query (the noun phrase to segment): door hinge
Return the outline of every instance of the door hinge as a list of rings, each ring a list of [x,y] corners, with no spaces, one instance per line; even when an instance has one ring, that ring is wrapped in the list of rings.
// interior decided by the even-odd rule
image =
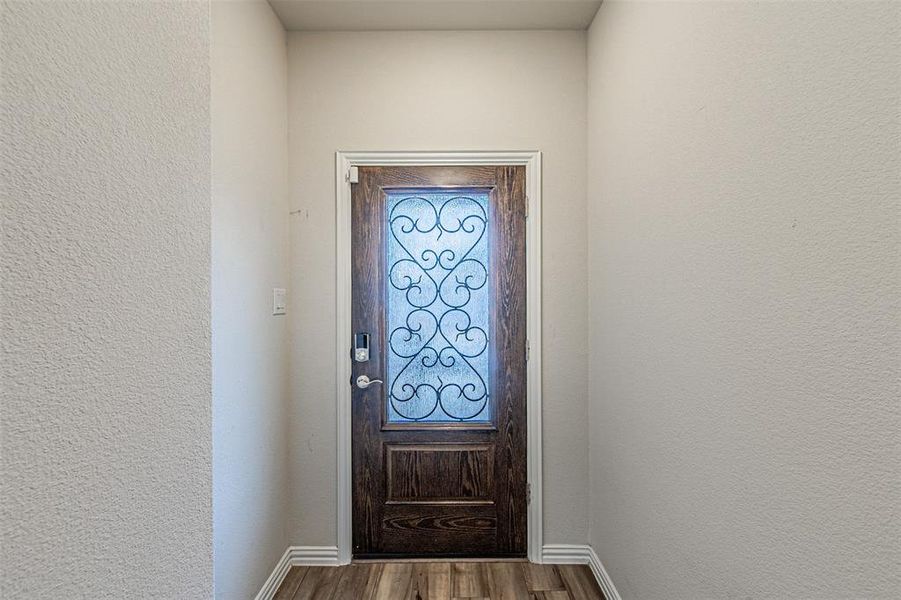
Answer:
[[[351,166],[348,170],[345,177],[346,181],[352,184],[359,183],[359,174],[357,166]]]
[[[530,340],[526,340],[526,356],[525,356],[527,363],[530,359]]]
[[[532,500],[532,490],[531,483],[527,483],[527,504],[530,505]]]
[[[529,219],[529,209],[530,201],[528,196],[526,196],[525,201],[526,201],[525,206],[525,212],[524,210],[525,219]]]

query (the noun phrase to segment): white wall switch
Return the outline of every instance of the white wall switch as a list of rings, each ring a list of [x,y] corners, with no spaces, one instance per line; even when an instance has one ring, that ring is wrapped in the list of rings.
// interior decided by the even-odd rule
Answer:
[[[272,292],[273,310],[272,315],[282,315],[286,314],[286,289],[282,288],[273,288]]]

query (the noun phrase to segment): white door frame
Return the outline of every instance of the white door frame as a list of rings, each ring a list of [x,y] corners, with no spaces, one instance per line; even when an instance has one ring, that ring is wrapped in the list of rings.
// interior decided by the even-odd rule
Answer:
[[[527,524],[529,561],[541,563],[543,536],[542,506],[541,335],[541,153],[537,151],[487,152],[482,151],[426,152],[349,152],[337,151],[336,156],[336,312],[337,321],[336,342],[337,438],[337,529],[338,563],[350,563],[352,552],[352,518],[351,407],[352,389],[349,383],[352,367],[350,355],[351,331],[351,167],[368,166],[412,166],[521,165],[526,167],[527,213],[526,241],[527,281],[527,342],[529,349],[527,368],[527,476],[529,496]]]

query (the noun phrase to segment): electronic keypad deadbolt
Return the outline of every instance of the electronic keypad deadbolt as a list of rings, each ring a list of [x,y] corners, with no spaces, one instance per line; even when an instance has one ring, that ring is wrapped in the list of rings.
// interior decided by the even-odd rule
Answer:
[[[356,362],[367,362],[370,358],[370,335],[367,333],[358,333],[354,335],[354,340],[353,357]]]

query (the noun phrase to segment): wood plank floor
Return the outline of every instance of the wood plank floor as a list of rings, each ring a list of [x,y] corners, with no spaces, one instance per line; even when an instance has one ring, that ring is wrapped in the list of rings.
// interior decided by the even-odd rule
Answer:
[[[393,562],[360,562],[338,567],[292,567],[275,596],[278,600],[605,600],[589,568],[584,565],[538,565],[525,562]]]

